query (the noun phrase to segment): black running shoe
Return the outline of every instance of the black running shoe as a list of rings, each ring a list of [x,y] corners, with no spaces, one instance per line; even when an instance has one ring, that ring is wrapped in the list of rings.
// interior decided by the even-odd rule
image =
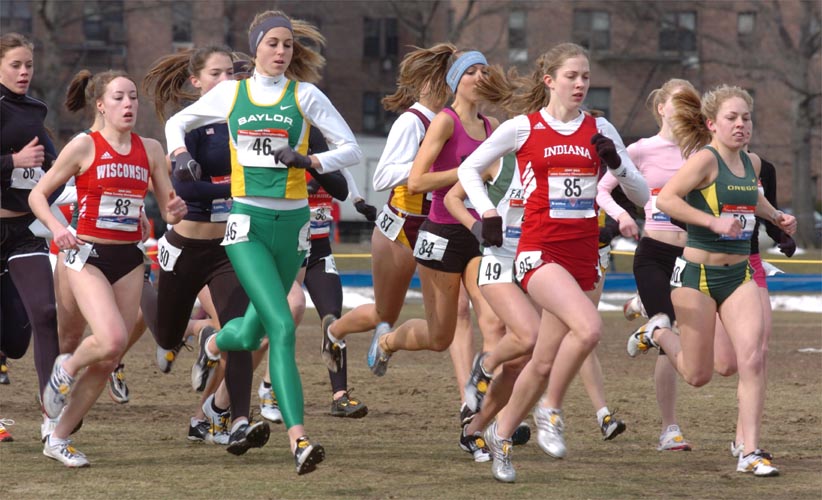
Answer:
[[[322,339],[321,352],[322,358],[326,364],[329,371],[333,373],[341,372],[343,360],[342,351],[345,347],[345,342],[336,342],[330,339],[328,330],[331,324],[337,319],[334,315],[329,314],[322,318],[321,326],[322,334]]]
[[[514,431],[511,438],[513,446],[521,446],[527,443],[530,439],[531,435],[531,431],[530,427],[527,423],[523,421],[518,426]]]
[[[351,398],[351,392],[347,391],[341,398],[332,401],[330,414],[335,417],[350,418],[356,419],[365,417],[368,413],[368,409],[366,405],[357,399]]]
[[[492,379],[491,375],[486,374],[482,366],[482,362],[488,353],[478,353],[474,359],[471,372],[464,388],[466,405],[475,413],[480,411],[484,397],[487,393]]]
[[[317,465],[323,461],[325,457],[324,449],[321,444],[312,445],[307,437],[304,436],[297,439],[294,455],[296,466],[296,470],[298,475],[309,473],[315,470]]]
[[[205,441],[207,435],[209,434],[210,424],[208,420],[201,420],[195,425],[189,425],[189,429],[187,438],[189,441],[193,441],[200,442]]]
[[[8,374],[8,367],[7,358],[4,354],[0,356],[0,384],[5,385],[10,384],[10,380]]]
[[[268,442],[270,434],[270,428],[268,422],[262,421],[249,424],[249,423],[241,424],[239,428],[230,434],[227,449],[228,452],[238,456],[244,454],[251,448],[258,448],[263,446]]]
[[[191,370],[191,380],[193,389],[197,392],[202,392],[208,384],[209,380],[213,375],[219,363],[220,357],[213,358],[208,355],[206,348],[209,339],[216,334],[216,330],[212,326],[207,326],[200,330],[198,338],[199,351],[197,359]]]
[[[459,415],[461,426],[464,427],[470,423],[476,414],[476,413],[471,410],[465,403],[463,403],[460,410],[460,417]]]

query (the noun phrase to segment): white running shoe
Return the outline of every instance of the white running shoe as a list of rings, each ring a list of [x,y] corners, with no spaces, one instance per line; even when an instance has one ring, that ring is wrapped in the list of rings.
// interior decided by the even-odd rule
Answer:
[[[73,447],[70,440],[62,440],[54,439],[49,436],[44,445],[43,454],[48,457],[58,461],[71,468],[86,467],[91,465],[84,454]]]
[[[277,400],[273,390],[273,388],[266,389],[262,381],[258,389],[258,395],[260,399],[260,413],[263,418],[274,423],[282,423],[282,415],[279,409]]]
[[[671,325],[669,317],[664,313],[658,313],[651,318],[648,322],[634,331],[629,338],[627,346],[627,351],[630,357],[634,357],[640,352],[645,353],[651,348],[658,348],[659,346],[654,342],[652,337],[653,331],[659,328],[671,329]]]
[[[564,423],[562,414],[562,410],[551,409],[537,406],[533,412],[535,423],[537,427],[537,440],[540,447],[545,453],[555,458],[560,459],[564,458],[567,454],[567,450],[564,438]]]
[[[495,422],[487,428],[484,435],[486,444],[491,454],[493,460],[492,465],[492,474],[497,481],[511,483],[515,481],[516,477],[516,472],[511,461],[511,456],[513,448],[513,442],[509,439],[502,439],[496,434],[497,423]]]
[[[779,475],[779,470],[771,464],[771,454],[758,449],[747,455],[740,453],[737,466],[737,472],[752,473],[758,477],[770,477]]]
[[[667,427],[667,429],[661,435],[659,439],[659,445],[657,448],[658,451],[691,451],[691,446],[684,438],[678,425],[674,424]]]
[[[737,458],[743,453],[744,449],[744,443],[741,442],[737,445],[733,440],[730,445],[730,449],[731,455],[735,458]]]
[[[52,373],[43,392],[43,407],[50,418],[57,418],[67,403],[68,396],[74,383],[75,379],[65,372],[62,366],[64,362],[72,355],[69,354],[58,355],[54,362]]]
[[[230,415],[229,409],[219,414],[212,409],[212,403],[214,399],[213,393],[204,403],[202,408],[207,420],[210,422],[210,427],[209,432],[205,439],[206,443],[222,445],[227,445],[230,437],[229,427]]]
[[[623,308],[624,316],[629,322],[640,317],[648,317],[640,298],[638,294],[636,294],[624,303]]]
[[[54,430],[56,426],[59,421],[59,417],[54,419],[50,418],[47,414],[43,413],[43,421],[40,427],[41,433],[41,442],[45,443],[48,437]]]

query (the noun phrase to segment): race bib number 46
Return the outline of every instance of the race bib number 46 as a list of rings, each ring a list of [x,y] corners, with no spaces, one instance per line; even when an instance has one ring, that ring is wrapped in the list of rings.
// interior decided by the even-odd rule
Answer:
[[[240,164],[246,167],[281,168],[287,168],[287,166],[280,163],[275,160],[273,155],[274,151],[282,148],[289,147],[287,131],[279,129],[261,129],[257,130],[237,130],[237,159]]]
[[[220,245],[224,246],[249,241],[248,235],[250,230],[250,216],[245,214],[230,214],[227,221],[224,238]]]

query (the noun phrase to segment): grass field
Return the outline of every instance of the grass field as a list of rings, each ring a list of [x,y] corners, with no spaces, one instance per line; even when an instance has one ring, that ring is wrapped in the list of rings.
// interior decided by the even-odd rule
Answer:
[[[625,352],[625,340],[632,327],[619,313],[604,313],[606,331],[598,350],[602,362],[609,404],[628,425],[627,431],[613,441],[603,442],[589,401],[578,381],[571,387],[565,404],[568,457],[560,461],[547,457],[534,442],[515,449],[513,458],[518,475],[516,484],[500,484],[491,477],[490,464],[476,464],[457,447],[459,398],[447,353],[398,353],[384,378],[373,378],[364,363],[369,335],[352,336],[349,341],[349,383],[371,411],[363,420],[343,420],[327,416],[330,399],[328,378],[319,355],[319,320],[311,309],[298,332],[298,356],[306,402],[306,425],[312,439],[325,445],[328,457],[315,473],[296,477],[283,426],[275,424],[267,446],[236,458],[221,447],[186,442],[187,420],[198,399],[189,386],[189,369],[194,355],[185,352],[171,374],[161,375],[154,363],[154,343],[146,334],[124,360],[132,398],[127,405],[115,405],[104,392],[75,437],[75,445],[89,456],[92,468],[72,471],[42,455],[32,355],[11,364],[12,385],[0,386],[0,416],[18,421],[11,428],[16,441],[0,444],[1,498],[30,499],[65,497],[98,499],[111,498],[423,498],[427,499],[486,498],[760,498],[819,499],[822,492],[822,354],[801,352],[799,348],[822,348],[820,314],[776,313],[769,357],[769,384],[761,445],[773,453],[783,475],[765,480],[735,472],[735,461],[727,450],[734,433],[736,377],[715,379],[707,386],[696,390],[680,382],[678,412],[685,436],[694,446],[693,452],[658,452],[655,448],[661,426],[652,385],[653,355],[631,360]],[[421,316],[421,306],[411,303],[403,316]]]

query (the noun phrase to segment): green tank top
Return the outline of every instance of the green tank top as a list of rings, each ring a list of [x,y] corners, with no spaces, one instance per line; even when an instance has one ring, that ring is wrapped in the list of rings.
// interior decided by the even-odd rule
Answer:
[[[273,151],[288,146],[303,155],[307,154],[310,125],[305,119],[297,98],[298,82],[288,81],[279,100],[271,105],[261,105],[254,102],[248,91],[248,81],[242,81],[238,83],[234,102],[227,120],[229,130],[232,168],[231,179],[232,197],[253,196],[292,199],[307,199],[306,175],[304,169],[288,168],[274,160]]]
[[[506,194],[510,186],[516,167],[516,156],[510,154],[504,156],[497,176],[486,183],[486,187],[489,198],[496,208]]]
[[[719,154],[714,148],[707,146],[717,159],[718,165],[718,175],[714,182],[705,188],[692,190],[685,196],[688,204],[704,212],[717,217],[734,217],[742,223],[743,229],[740,235],[734,238],[719,235],[705,227],[688,224],[687,229],[688,237],[687,246],[712,252],[745,255],[750,254],[750,242],[755,222],[755,209],[758,199],[758,185],[756,176],[750,157],[743,151],[739,152],[744,168],[744,177],[738,177],[731,172]]]

